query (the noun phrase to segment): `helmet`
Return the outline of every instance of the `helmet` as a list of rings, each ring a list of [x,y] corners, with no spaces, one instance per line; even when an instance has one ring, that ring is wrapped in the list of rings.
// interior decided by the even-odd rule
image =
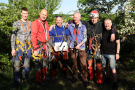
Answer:
[[[99,17],[99,15],[98,11],[94,10],[92,12],[91,10],[90,17]]]

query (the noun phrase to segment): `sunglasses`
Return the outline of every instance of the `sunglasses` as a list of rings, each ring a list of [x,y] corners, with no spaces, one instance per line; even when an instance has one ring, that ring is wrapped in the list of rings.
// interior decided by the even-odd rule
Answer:
[[[56,16],[56,18],[59,17],[63,17],[61,16]]]

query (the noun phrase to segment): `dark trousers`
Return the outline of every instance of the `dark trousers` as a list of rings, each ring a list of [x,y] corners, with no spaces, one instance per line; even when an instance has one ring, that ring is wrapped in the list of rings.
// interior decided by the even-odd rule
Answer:
[[[15,62],[14,60],[13,67],[14,79],[14,83],[15,85],[19,85],[20,81],[20,70],[21,66],[20,68],[21,62],[20,60],[16,60]],[[30,58],[25,58],[24,63],[23,62],[24,66],[21,68],[23,68],[22,73],[22,77],[23,79],[27,79],[28,77],[30,64]]]
[[[82,72],[82,77],[83,81],[87,81],[87,75],[88,77],[87,71],[87,67],[86,58],[86,54],[85,50],[80,50],[79,52],[80,64]],[[78,75],[78,71],[77,58],[75,52],[74,53],[72,49],[71,52],[72,66],[73,74],[74,78],[76,78],[77,80]]]
[[[69,75],[68,74],[67,62],[68,58],[68,52],[63,52],[62,56],[61,53],[62,52],[55,52],[57,53],[52,52],[55,54],[56,58],[53,59],[52,64],[52,70],[51,71],[52,77],[56,77],[57,75],[57,63],[61,56],[62,62],[62,71],[65,76]],[[53,54],[52,53],[52,55],[53,55]]]

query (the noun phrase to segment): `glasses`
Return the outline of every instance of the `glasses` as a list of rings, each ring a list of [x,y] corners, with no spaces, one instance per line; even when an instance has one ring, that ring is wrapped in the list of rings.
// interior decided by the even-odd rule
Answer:
[[[56,18],[59,17],[63,17],[61,16],[56,16]]]

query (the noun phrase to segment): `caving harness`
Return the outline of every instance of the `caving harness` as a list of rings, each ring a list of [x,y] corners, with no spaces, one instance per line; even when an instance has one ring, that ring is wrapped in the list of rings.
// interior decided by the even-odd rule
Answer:
[[[47,24],[43,23],[38,19],[38,20],[41,24],[44,30],[45,35],[46,39],[45,42],[40,42],[42,41],[37,40],[37,44],[40,46],[38,47],[34,50],[38,50],[38,56],[34,56],[34,52],[33,54],[32,52],[33,62],[38,63],[40,63],[42,65],[44,66],[42,67],[47,66],[45,62],[48,62],[48,66],[50,70],[50,66],[51,60],[55,57],[51,57],[51,53],[49,44],[47,42],[48,38],[47,40],[47,36],[48,32],[47,34],[47,28],[45,27],[46,25]],[[47,49],[44,49],[44,45],[45,47]]]
[[[66,40],[66,35],[64,35],[65,33],[65,27],[63,25],[63,33],[62,31],[63,35],[57,35],[57,34],[55,27],[54,25],[54,27],[55,35],[57,36],[53,36],[58,38],[57,39],[59,40],[59,42],[61,42],[60,46],[58,47],[61,47],[63,43],[62,41],[63,41],[63,37],[64,39],[64,43]],[[63,46],[61,52],[60,53],[62,57],[64,53],[63,51],[66,46]],[[62,40],[60,41],[59,38],[60,37],[62,37]],[[53,37],[53,43],[54,41],[55,43],[54,39]],[[55,51],[54,50],[54,52],[55,52]]]
[[[24,39],[24,43],[20,42],[16,37],[16,40],[15,40],[17,48],[16,49],[16,54],[13,58],[13,62],[15,62],[15,58],[17,54],[18,60],[22,61],[21,62],[21,64],[20,69],[21,67],[25,68],[23,63],[26,56],[27,58],[28,56],[27,52],[31,47],[31,41],[28,42],[27,38],[28,38],[29,29],[30,23],[28,19],[28,29],[26,34],[22,21],[20,19],[20,22],[23,28],[25,35],[26,39]],[[19,50],[23,51],[22,52],[22,57],[20,54]],[[18,31],[15,31],[15,35],[17,32]]]
[[[78,36],[80,31],[80,26],[78,32],[77,31],[77,27],[76,30],[73,26],[73,34],[75,37],[74,45],[73,52],[74,53],[75,53],[76,58],[78,55],[79,50],[77,48],[76,50]]]

